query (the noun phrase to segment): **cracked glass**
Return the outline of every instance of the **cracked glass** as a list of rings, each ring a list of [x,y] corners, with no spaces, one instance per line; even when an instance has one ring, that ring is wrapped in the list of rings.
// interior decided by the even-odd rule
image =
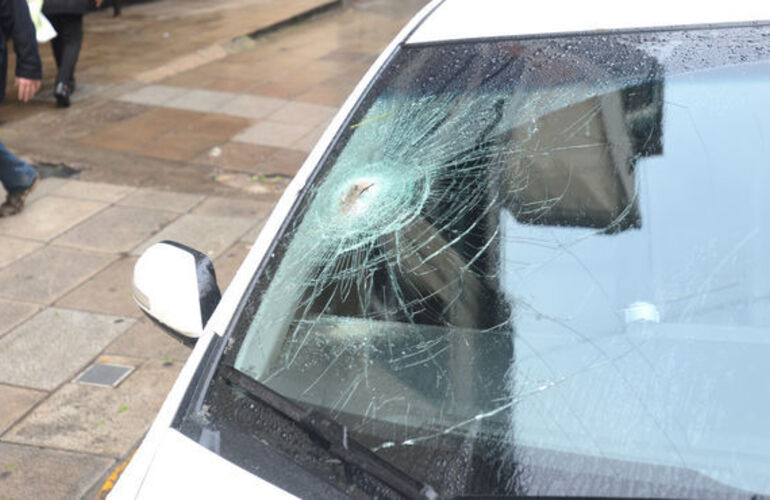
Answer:
[[[465,42],[402,47],[376,79],[335,140],[261,273],[236,325],[229,352],[237,369],[293,400],[327,412],[373,450],[447,495],[480,494],[646,496],[741,498],[770,493],[770,265],[770,143],[770,28],[746,27]]]

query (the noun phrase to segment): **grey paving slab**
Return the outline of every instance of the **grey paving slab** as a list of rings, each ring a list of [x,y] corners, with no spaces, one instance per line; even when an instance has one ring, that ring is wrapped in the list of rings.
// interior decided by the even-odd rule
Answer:
[[[301,102],[289,102],[275,112],[269,115],[267,119],[271,121],[292,124],[299,123],[314,127],[329,121],[337,113],[337,108],[333,107]]]
[[[39,308],[37,305],[24,303],[15,302],[4,300],[0,300],[0,336],[14,327],[24,320],[33,315]]]
[[[59,196],[107,202],[116,202],[138,188],[135,187],[104,183],[72,180],[63,184],[63,185],[53,191],[53,194]]]
[[[260,119],[274,112],[289,103],[289,101],[282,99],[264,96],[257,96],[240,94],[235,96],[234,98],[223,105],[217,112],[249,119]]]
[[[119,202],[118,205],[175,212],[180,213],[186,212],[201,202],[205,197],[204,195],[166,191],[146,188],[142,188],[131,194]]]
[[[41,198],[50,194],[60,187],[71,181],[69,179],[54,177],[49,178],[41,179],[33,191],[29,195],[26,201],[28,205]]]
[[[146,318],[142,318],[105,349],[104,355],[109,357],[116,356],[125,356],[137,358],[161,360],[165,362],[172,362],[185,363],[192,349],[172,337],[158,326]]]
[[[42,247],[42,243],[38,242],[5,236],[0,236],[0,268],[5,266],[14,261]]]
[[[138,317],[142,315],[132,296],[132,284],[133,269],[137,258],[123,258],[113,263],[90,279],[57,301],[56,305],[61,307],[129,317]]]
[[[144,87],[119,97],[118,100],[148,105],[159,106],[163,106],[167,103],[189,92],[189,88],[184,88],[161,85],[148,85]]]
[[[250,250],[252,245],[247,243],[238,242],[220,255],[214,262],[218,285],[223,292],[227,288]]]
[[[0,297],[41,304],[47,304],[90,277],[109,263],[116,256],[53,246],[48,246],[23,258],[0,270]]]
[[[48,241],[105,208],[109,203],[53,196],[46,196],[26,206],[23,212],[13,217],[4,218],[0,219],[0,234],[43,241]]]
[[[186,110],[212,113],[217,112],[227,103],[235,98],[236,94],[225,92],[196,89],[185,93],[165,103],[164,106]]]
[[[93,484],[115,464],[115,460],[108,458],[89,455],[0,442],[0,498],[20,500],[69,500],[82,498]]]
[[[210,258],[214,258],[237,241],[253,225],[253,221],[247,218],[225,217],[191,214],[185,214],[131,252],[135,255],[139,255],[148,247],[157,242],[165,240],[175,241],[189,246],[207,254]]]
[[[314,148],[316,144],[323,134],[326,129],[327,125],[325,123],[321,126],[317,127],[301,138],[294,144],[294,148],[301,151],[309,153]]]
[[[259,222],[254,226],[240,238],[239,242],[243,243],[252,244],[255,242],[261,231],[264,227],[267,219]]]
[[[248,128],[233,137],[232,141],[261,145],[294,149],[294,145],[314,128],[314,125],[303,123],[293,123],[293,124],[270,121],[261,121]]]
[[[255,222],[263,220],[268,217],[275,203],[267,201],[248,199],[237,199],[211,196],[193,210],[192,213],[203,215],[210,215],[226,217],[233,217],[248,218]]]
[[[263,182],[253,174],[237,172],[230,173],[224,173],[216,175],[216,181],[226,186],[232,187],[253,195],[257,198],[271,200],[277,198],[288,183],[285,179],[267,179]]]
[[[134,319],[55,308],[47,308],[7,334],[0,339],[0,381],[9,384],[44,390],[52,390],[81,371],[87,363],[122,333],[132,326]]]
[[[113,206],[96,215],[54,240],[55,245],[66,246],[110,253],[128,252],[137,245],[161,229],[178,216],[178,214],[166,211],[150,210],[133,207]]]
[[[0,435],[2,435],[15,421],[21,417],[37,403],[44,398],[48,393],[39,391],[0,384],[0,418]],[[0,468],[0,475],[2,472],[2,468]]]
[[[119,357],[108,357],[110,363],[138,367],[116,388],[104,388],[71,383],[66,384],[35,409],[31,414],[4,435],[6,441],[40,446],[44,446],[109,455],[119,458],[128,453],[140,438],[145,434],[182,367],[182,363],[172,363],[154,360],[142,364],[141,360]]]

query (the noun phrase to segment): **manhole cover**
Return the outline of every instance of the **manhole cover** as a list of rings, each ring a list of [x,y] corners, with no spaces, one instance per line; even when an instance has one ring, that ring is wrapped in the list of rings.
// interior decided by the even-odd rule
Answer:
[[[94,385],[104,387],[115,387],[127,377],[134,369],[134,367],[108,363],[97,363],[92,365],[76,378],[76,382],[89,385]]]

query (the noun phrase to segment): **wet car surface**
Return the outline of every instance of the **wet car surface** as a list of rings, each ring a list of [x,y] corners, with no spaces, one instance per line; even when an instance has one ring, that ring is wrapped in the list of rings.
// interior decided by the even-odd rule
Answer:
[[[770,184],[765,133],[770,129],[770,27],[754,23],[745,25],[457,40],[399,45],[334,132],[249,279],[228,328],[212,340],[171,426],[225,459],[297,496],[408,497],[495,495],[739,498],[770,493],[768,405],[770,298],[770,202],[763,187]]]

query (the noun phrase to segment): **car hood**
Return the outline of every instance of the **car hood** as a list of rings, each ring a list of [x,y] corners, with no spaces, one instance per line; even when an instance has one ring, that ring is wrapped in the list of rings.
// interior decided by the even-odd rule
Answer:
[[[207,499],[216,498],[227,498],[231,499],[246,498],[294,499],[294,496],[266,481],[240,468],[178,432],[169,428],[165,432],[137,490],[121,487],[120,483],[108,498],[112,500],[126,500],[130,499],[143,500],[162,498]]]

